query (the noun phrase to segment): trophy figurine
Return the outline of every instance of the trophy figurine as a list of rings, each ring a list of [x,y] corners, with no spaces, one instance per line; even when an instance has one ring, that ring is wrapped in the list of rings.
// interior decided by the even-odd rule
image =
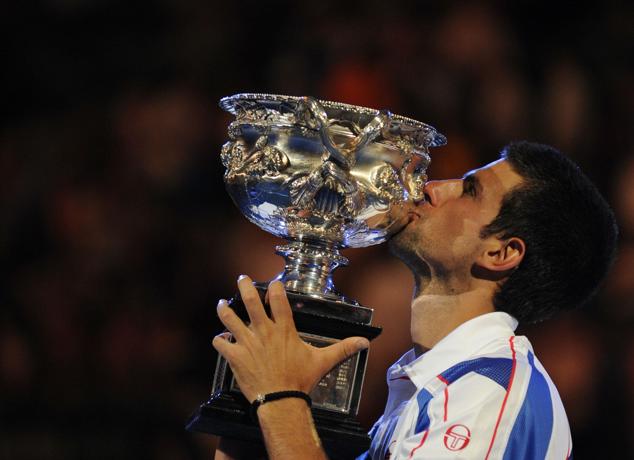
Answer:
[[[285,258],[285,269],[276,278],[284,283],[298,331],[302,339],[315,346],[325,346],[349,336],[363,336],[371,340],[380,334],[381,329],[371,325],[373,310],[339,294],[333,285],[332,271],[348,262],[338,249],[370,246],[383,242],[408,223],[408,207],[423,198],[423,188],[430,159],[427,148],[443,145],[446,139],[429,125],[388,112],[311,98],[263,94],[239,94],[221,99],[220,107],[236,116],[228,129],[229,141],[222,147],[221,158],[226,170],[224,178],[228,193],[244,215],[262,229],[286,240],[287,244],[276,247],[276,252]],[[313,417],[325,449],[331,459],[355,457],[369,447],[369,436],[356,420],[367,359],[367,349],[341,363],[324,376],[310,395],[313,401]],[[219,356],[215,371],[211,398],[200,406],[188,422],[186,429],[252,441],[262,440],[257,422],[250,417],[248,403],[241,393],[226,361]],[[237,295],[230,303],[242,320],[248,321],[248,314]],[[264,295],[266,284],[256,283],[258,290]]]

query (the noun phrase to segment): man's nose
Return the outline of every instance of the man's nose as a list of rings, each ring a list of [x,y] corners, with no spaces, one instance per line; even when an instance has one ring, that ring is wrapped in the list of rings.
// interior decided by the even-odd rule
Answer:
[[[461,195],[462,185],[462,180],[458,179],[450,179],[448,180],[436,180],[427,182],[424,187],[424,192],[427,197],[430,204],[435,207],[441,206],[448,201],[457,198]]]

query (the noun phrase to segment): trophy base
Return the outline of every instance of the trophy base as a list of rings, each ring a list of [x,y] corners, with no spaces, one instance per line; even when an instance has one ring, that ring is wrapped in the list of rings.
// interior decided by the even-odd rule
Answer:
[[[201,405],[191,417],[186,425],[187,431],[208,433],[223,437],[242,440],[263,445],[264,443],[258,423],[250,417],[248,404],[241,395],[237,395],[226,393],[221,393],[214,396],[207,402]],[[345,460],[354,459],[369,448],[370,440],[366,430],[354,419],[342,417],[337,414],[329,414],[316,410],[313,414],[314,421],[324,449],[330,460]]]
[[[333,460],[354,458],[369,448],[370,438],[355,418],[358,408],[367,359],[367,350],[363,350],[337,366],[325,376],[311,393],[313,404],[312,412],[316,428],[328,457]],[[258,443],[264,442],[258,423],[251,418],[249,403],[240,392],[238,386],[226,361],[220,356],[215,374],[212,398],[200,406],[187,422],[186,430],[212,434],[224,437]],[[369,325],[364,313],[358,314],[367,308],[337,303],[297,293],[287,292],[296,326],[303,339],[316,346],[324,346],[349,336],[362,336],[372,340],[380,334],[380,328]],[[248,322],[248,313],[237,295],[231,302],[232,307],[243,321]],[[255,285],[263,298],[265,286]],[[347,310],[351,311],[347,320],[342,318]]]

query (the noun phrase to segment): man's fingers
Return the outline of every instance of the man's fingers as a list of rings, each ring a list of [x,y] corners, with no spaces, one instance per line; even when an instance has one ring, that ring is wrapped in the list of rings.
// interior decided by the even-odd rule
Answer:
[[[249,316],[251,323],[256,327],[269,320],[264,310],[259,294],[252,281],[247,275],[241,275],[238,279],[238,286],[242,301],[244,304]]]
[[[226,359],[228,359],[228,355],[230,355],[233,347],[236,345],[228,341],[228,333],[225,332],[218,335],[213,338],[212,343],[213,347]]]
[[[283,283],[279,281],[274,281],[269,284],[269,287],[267,293],[273,319],[276,323],[287,323],[292,322],[292,314],[291,309]]]
[[[369,347],[369,342],[366,338],[360,337],[350,337],[322,349],[326,357],[325,362],[329,369],[358,352]]]
[[[231,332],[238,342],[244,341],[249,338],[251,333],[247,327],[231,308],[229,306],[226,300],[222,299],[218,302],[217,311],[218,317],[224,326]]]

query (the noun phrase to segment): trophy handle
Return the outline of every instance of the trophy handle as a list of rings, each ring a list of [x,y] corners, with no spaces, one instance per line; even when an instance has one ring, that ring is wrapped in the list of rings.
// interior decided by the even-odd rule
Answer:
[[[304,97],[304,104],[318,128],[322,142],[330,155],[331,160],[348,170],[353,167],[356,161],[356,152],[358,151],[374,140],[383,130],[388,125],[392,118],[392,113],[386,110],[379,111],[375,117],[363,128],[357,136],[341,145],[336,144],[330,131],[330,127],[335,120],[329,120],[328,116],[324,108],[315,98],[309,97]]]

